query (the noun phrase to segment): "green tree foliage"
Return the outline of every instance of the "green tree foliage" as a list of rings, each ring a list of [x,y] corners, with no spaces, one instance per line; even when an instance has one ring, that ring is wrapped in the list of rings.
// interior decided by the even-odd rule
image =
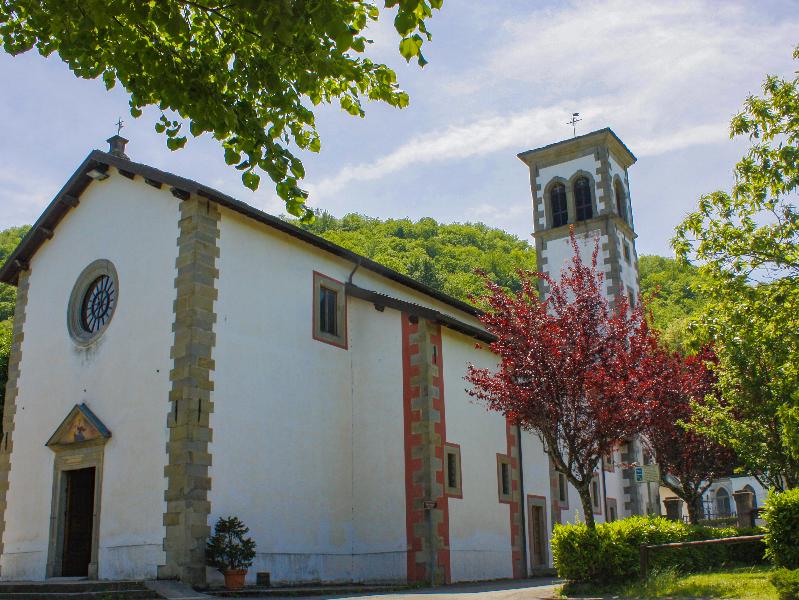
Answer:
[[[130,113],[137,118],[147,106],[157,106],[163,113],[154,128],[166,136],[166,144],[172,151],[183,147],[187,140],[186,129],[193,137],[209,131],[222,146],[226,163],[242,171],[243,185],[256,190],[262,170],[271,178],[290,215],[312,218],[304,202],[308,194],[297,185],[305,171],[295,149],[317,151],[321,148],[312,106],[336,101],[349,115],[364,116],[362,101],[368,99],[404,108],[409,96],[399,88],[394,70],[367,57],[368,25],[390,9],[397,9],[393,25],[400,36],[399,51],[406,60],[416,59],[422,67],[426,62],[421,52],[423,41],[431,39],[425,23],[444,0],[241,0],[235,3],[212,0],[1,0],[0,5],[0,34],[5,52],[16,55],[35,48],[45,57],[55,52],[79,78],[101,78],[108,90],[118,82],[130,93]]]
[[[484,282],[475,271],[481,270],[503,287],[516,291],[521,288],[516,269],[536,271],[535,251],[529,244],[508,233],[479,223],[441,224],[431,218],[423,218],[415,222],[408,219],[390,219],[385,221],[356,214],[350,214],[338,219],[327,213],[320,213],[313,224],[302,225],[306,229],[331,241],[409,276],[433,288],[465,301],[484,292]]]
[[[683,351],[694,349],[696,335],[692,329],[692,324],[700,318],[707,303],[707,298],[701,289],[702,276],[697,267],[687,263],[681,263],[674,259],[660,256],[644,255],[639,260],[640,287],[642,296],[646,299],[646,304],[652,315],[652,326],[660,332],[660,340],[671,349]]]
[[[799,212],[795,203],[799,186],[799,76],[791,80],[768,76],[763,86],[763,97],[748,97],[743,111],[732,120],[731,135],[748,135],[753,146],[735,168],[736,182],[730,194],[720,191],[701,197],[698,209],[679,224],[672,244],[681,260],[698,259],[703,280],[702,288],[710,300],[702,324],[703,334],[714,339],[719,360],[719,380],[723,401],[711,404],[697,415],[711,424],[705,430],[732,448],[748,469],[763,482],[778,489],[799,486]],[[799,60],[799,47],[793,55]]]
[[[793,489],[780,493],[770,492],[762,515],[767,524],[767,532],[765,540],[767,548],[767,556],[778,566],[793,569],[799,569],[799,489]]]
[[[4,402],[8,368],[8,361],[12,338],[12,324],[16,295],[16,288],[0,283],[0,414],[2,414],[2,407]],[[6,259],[30,228],[29,226],[20,226],[0,231],[0,265],[4,264]]]

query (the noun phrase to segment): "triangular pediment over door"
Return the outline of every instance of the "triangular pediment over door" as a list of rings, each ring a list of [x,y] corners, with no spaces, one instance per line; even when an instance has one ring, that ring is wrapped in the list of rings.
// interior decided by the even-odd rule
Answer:
[[[85,403],[74,406],[46,443],[53,451],[78,444],[101,444],[111,437],[111,432],[95,414],[94,414]]]

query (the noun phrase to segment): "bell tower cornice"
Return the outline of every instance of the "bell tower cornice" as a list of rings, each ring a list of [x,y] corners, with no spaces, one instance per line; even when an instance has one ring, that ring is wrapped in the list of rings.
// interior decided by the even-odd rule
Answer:
[[[604,148],[608,150],[623,169],[627,169],[637,161],[636,157],[614,132],[609,128],[604,128],[580,136],[560,141],[541,147],[519,153],[517,157],[531,167],[545,168],[549,166],[565,162]]]

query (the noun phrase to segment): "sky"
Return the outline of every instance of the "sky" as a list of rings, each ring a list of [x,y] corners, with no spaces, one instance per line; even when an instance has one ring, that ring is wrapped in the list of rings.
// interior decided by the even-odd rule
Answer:
[[[525,0],[447,0],[428,25],[434,39],[423,47],[429,64],[423,69],[400,58],[389,11],[371,29],[370,57],[393,67],[412,104],[403,110],[368,102],[364,120],[344,113],[336,106],[321,107],[316,114],[323,147],[319,154],[302,154],[307,174],[303,186],[312,193],[308,204],[340,216],[352,212],[383,218],[432,217],[443,222],[481,221],[529,240],[532,227],[529,173],[515,154],[571,137],[570,114],[580,112],[577,134],[610,126],[639,159],[628,171],[640,254],[671,255],[669,241],[676,226],[702,194],[731,187],[733,165],[747,151],[748,139],[729,140],[729,121],[750,94],[758,94],[766,73],[792,77],[799,66],[790,57],[799,39],[799,5],[793,0],[765,0],[756,2],[587,0],[566,3]],[[116,132],[115,122],[121,115],[130,158],[207,184],[275,215],[284,212],[266,176],[256,193],[243,188],[238,173],[225,165],[220,147],[208,135],[191,139],[185,149],[171,153],[153,127],[160,113],[152,108],[137,120],[129,116],[126,93],[119,86],[108,93],[100,81],[77,79],[55,55],[45,59],[33,52],[15,57],[0,52],[0,228],[33,222],[92,148],[108,149],[105,139]]]

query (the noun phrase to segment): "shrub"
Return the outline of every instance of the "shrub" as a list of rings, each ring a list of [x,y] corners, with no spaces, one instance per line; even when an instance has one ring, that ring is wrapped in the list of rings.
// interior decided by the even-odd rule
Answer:
[[[245,569],[251,565],[255,556],[255,542],[250,538],[244,538],[249,530],[238,518],[232,516],[225,519],[220,517],[215,526],[214,535],[209,538],[206,548],[206,555],[207,563],[221,571]]]
[[[639,550],[641,545],[651,545],[756,534],[758,530],[739,530],[733,527],[721,528],[694,526],[657,517],[643,517],[637,516],[610,523],[599,524],[592,531],[584,523],[556,525],[552,540],[553,559],[559,576],[570,581],[613,582],[635,577],[639,574]],[[661,549],[650,553],[650,569],[655,570],[696,571],[738,562],[749,564],[762,562],[765,550],[762,543],[698,546],[685,548]]]
[[[780,600],[799,600],[799,569],[792,570],[786,569],[778,569],[773,572],[770,577],[771,582],[777,590]]]
[[[767,523],[766,541],[767,555],[773,562],[777,566],[793,569],[799,568],[799,489],[792,489],[780,493],[770,492],[762,514]]]

